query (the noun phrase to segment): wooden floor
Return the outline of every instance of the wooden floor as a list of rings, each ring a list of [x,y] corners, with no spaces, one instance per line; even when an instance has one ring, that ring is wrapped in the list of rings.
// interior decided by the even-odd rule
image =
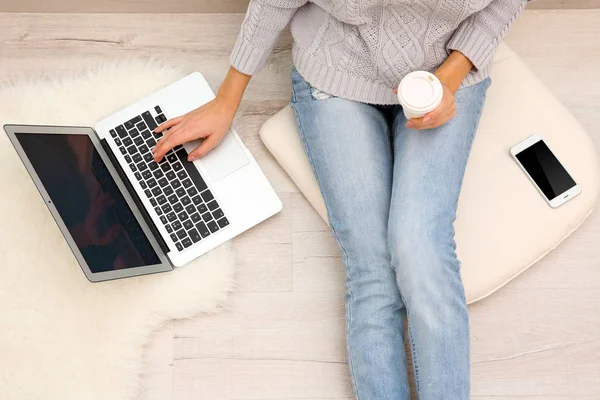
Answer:
[[[290,68],[289,34],[283,36],[266,68],[253,79],[235,125],[285,203],[282,213],[233,241],[239,257],[237,272],[239,291],[233,296],[230,309],[223,314],[170,323],[154,335],[147,354],[148,365],[142,398],[161,400],[256,399],[344,400],[352,398],[344,343],[343,268],[331,234],[282,170],[275,163],[256,135],[260,125],[287,102],[291,90],[288,75]],[[555,252],[496,294],[470,308],[472,331],[472,395],[476,400],[583,400],[600,399],[600,215],[595,214]],[[0,14],[0,82],[18,74],[76,70],[96,62],[123,57],[156,57],[191,70],[201,70],[216,87],[226,72],[228,56],[243,16],[239,14],[165,14]],[[526,11],[506,40],[584,125],[600,149],[600,82],[598,75],[600,60],[600,10]]]

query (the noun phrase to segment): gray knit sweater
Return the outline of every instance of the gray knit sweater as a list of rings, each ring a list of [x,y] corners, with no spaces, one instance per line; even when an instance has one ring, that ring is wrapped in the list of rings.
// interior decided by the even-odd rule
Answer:
[[[524,7],[527,0],[267,0],[251,0],[237,41],[231,55],[231,64],[238,70],[251,76],[264,65],[281,31],[290,23],[294,43],[292,52],[295,66],[301,75],[315,88],[338,97],[373,104],[397,104],[397,99],[392,90],[407,73],[417,70],[434,71],[447,57],[452,50],[459,50],[472,61],[474,67],[464,81],[463,86],[475,84],[488,76],[492,56],[510,26]]]

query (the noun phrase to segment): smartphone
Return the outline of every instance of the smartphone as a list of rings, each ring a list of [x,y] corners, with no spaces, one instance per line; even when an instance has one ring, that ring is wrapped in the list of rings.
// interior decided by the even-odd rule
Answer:
[[[566,169],[559,161],[540,135],[534,134],[510,149],[512,156],[549,205],[553,208],[557,208],[581,193],[581,189]]]

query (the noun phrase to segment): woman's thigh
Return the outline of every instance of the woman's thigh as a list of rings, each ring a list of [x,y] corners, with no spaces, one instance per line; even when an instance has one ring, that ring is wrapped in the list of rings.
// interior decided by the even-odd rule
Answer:
[[[417,131],[404,127],[406,120],[402,115],[398,115],[394,124],[394,152],[395,156],[393,185],[389,225],[390,234],[389,239],[393,250],[400,288],[408,305],[411,296],[435,297],[447,292],[442,289],[449,286],[460,287],[459,264],[456,258],[453,227],[462,182],[469,154],[482,111],[487,89],[490,83],[489,79],[476,85],[459,90],[456,94],[457,115],[446,124],[436,129]]]
[[[391,142],[387,120],[381,111],[375,106],[316,93],[295,70],[292,74],[293,88],[292,105],[303,144],[313,169],[327,207],[329,221],[345,256],[369,247],[372,252],[383,253],[383,248],[387,254],[387,223],[391,193],[393,164]]]

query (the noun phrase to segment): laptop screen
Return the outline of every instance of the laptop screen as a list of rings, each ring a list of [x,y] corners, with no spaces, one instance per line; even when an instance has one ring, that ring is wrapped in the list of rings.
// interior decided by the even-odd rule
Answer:
[[[27,156],[90,269],[94,273],[158,264],[161,262],[90,139],[87,135],[50,134],[31,134],[17,133],[16,137]]]

